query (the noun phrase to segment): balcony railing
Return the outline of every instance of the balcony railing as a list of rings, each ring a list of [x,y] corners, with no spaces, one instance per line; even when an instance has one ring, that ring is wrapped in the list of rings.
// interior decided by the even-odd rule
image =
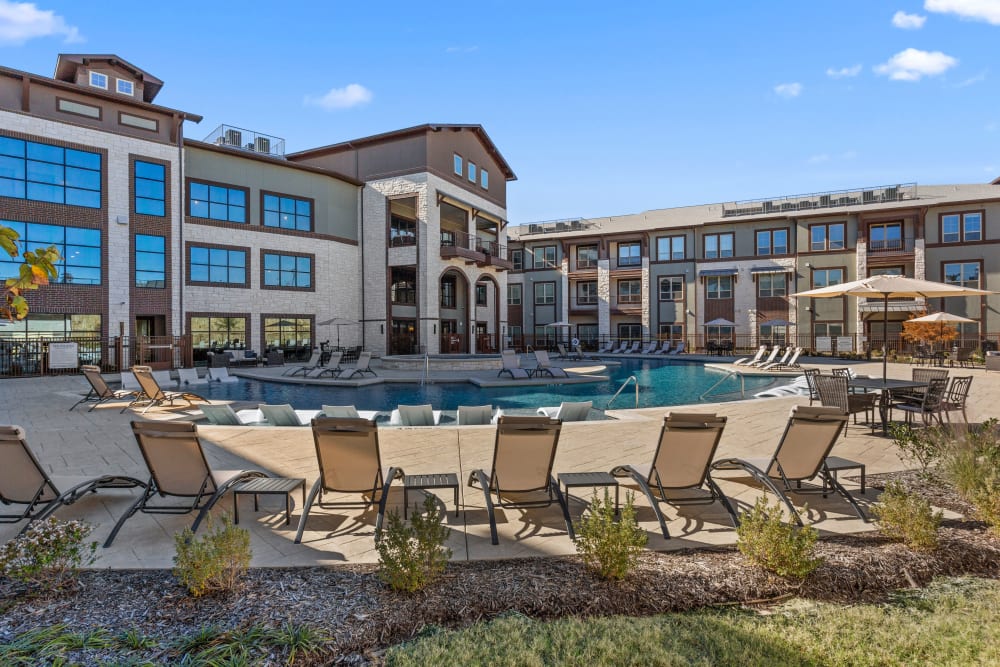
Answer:
[[[910,254],[914,252],[914,238],[906,238],[902,239],[874,240],[868,242],[867,249],[867,254],[872,255],[891,255]]]
[[[875,186],[855,189],[796,195],[792,195],[773,198],[730,202],[723,204],[723,217],[766,214],[882,203],[918,199],[917,183]]]
[[[599,223],[577,219],[564,219],[558,220],[530,223],[520,225],[516,228],[520,234],[542,234],[559,233],[597,229],[601,227]]]
[[[285,140],[274,136],[223,124],[219,126],[203,140],[206,142],[221,146],[225,146],[278,158],[283,158],[285,154]]]

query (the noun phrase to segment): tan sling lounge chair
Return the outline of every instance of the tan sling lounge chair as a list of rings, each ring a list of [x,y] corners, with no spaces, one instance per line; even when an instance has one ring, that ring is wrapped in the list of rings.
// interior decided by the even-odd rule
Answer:
[[[254,470],[213,470],[207,462],[198,435],[197,425],[191,422],[143,421],[131,421],[132,430],[150,475],[143,495],[119,518],[103,546],[110,547],[124,523],[138,512],[150,514],[186,514],[199,510],[191,530],[196,531],[206,514],[230,487],[242,481],[269,476],[265,472]],[[152,504],[153,500],[168,497],[184,499],[180,504]]]
[[[670,538],[665,520],[659,506],[660,502],[677,505],[690,504],[711,504],[725,497],[723,492],[709,476],[709,469],[726,425],[726,417],[713,414],[689,413],[668,413],[665,417],[652,463],[639,466],[621,465],[612,469],[611,474],[616,477],[630,477],[648,498],[664,537]],[[706,487],[710,494],[709,498],[668,498],[666,491],[673,490],[701,489]]]
[[[551,377],[567,378],[568,374],[562,368],[552,365],[549,357],[547,351],[541,350],[535,350],[533,353],[536,360],[536,367],[530,371],[530,375],[533,376],[543,373]]]
[[[512,350],[503,350],[501,354],[502,367],[498,374],[497,378],[506,373],[513,379],[527,379],[531,376],[528,371],[520,367],[520,359],[516,353]]]
[[[111,389],[106,382],[101,374],[99,367],[91,365],[82,365],[81,370],[91,387],[90,392],[69,409],[71,411],[81,403],[92,402],[93,404],[88,411],[92,411],[99,405],[111,400],[135,399],[137,392],[132,390],[122,389]],[[128,408],[127,404],[122,412]]]
[[[150,368],[146,366],[135,366],[131,369],[143,392],[127,407],[133,407],[139,405],[145,405],[143,413],[156,406],[160,406],[169,403],[172,407],[175,400],[185,400],[190,407],[196,401],[208,403],[208,399],[196,394],[184,391],[166,391],[162,389],[153,376]]]
[[[404,477],[402,468],[391,467],[384,471],[381,462],[377,427],[374,421],[361,419],[317,418],[311,423],[320,475],[312,487],[302,511],[294,543],[300,543],[309,514],[314,504],[324,509],[341,507],[354,508],[365,508],[378,504],[375,528],[375,540],[379,538],[389,491],[393,481]],[[335,502],[323,502],[323,492],[363,494],[360,501]]]
[[[553,501],[558,502],[567,521],[569,516],[565,501],[557,483],[551,474],[561,427],[561,421],[542,417],[514,417],[505,415],[498,420],[492,466],[490,473],[481,469],[473,470],[468,481],[469,487],[478,485],[482,488],[489,518],[492,544],[499,545],[495,513],[495,507],[510,508],[536,508],[550,506]],[[523,500],[519,496],[529,493],[545,494],[540,500]]]

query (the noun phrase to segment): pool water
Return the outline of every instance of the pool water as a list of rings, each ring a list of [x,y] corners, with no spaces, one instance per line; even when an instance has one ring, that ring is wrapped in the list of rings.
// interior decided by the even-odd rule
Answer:
[[[355,388],[289,384],[242,379],[238,382],[197,387],[197,392],[208,398],[274,404],[288,403],[299,409],[319,409],[324,405],[354,405],[359,409],[388,411],[400,404],[431,404],[435,409],[454,410],[461,405],[492,405],[516,412],[533,412],[539,406],[557,406],[563,401],[593,401],[594,408],[604,411],[615,393],[626,379],[635,374],[639,383],[639,408],[699,403],[699,397],[723,377],[723,373],[705,369],[702,364],[662,360],[622,359],[621,366],[608,366],[610,380],[598,383],[490,388],[481,388],[469,383],[439,383],[423,385],[412,383],[385,383]],[[741,399],[739,378],[734,376],[724,381],[705,400],[712,402]],[[746,398],[788,378],[744,377]],[[612,404],[612,409],[636,408],[634,386],[630,384]]]

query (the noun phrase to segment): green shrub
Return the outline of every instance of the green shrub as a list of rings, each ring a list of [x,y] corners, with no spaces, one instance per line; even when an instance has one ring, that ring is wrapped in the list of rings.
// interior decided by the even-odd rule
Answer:
[[[944,514],[940,511],[934,513],[928,501],[917,494],[910,492],[899,482],[889,482],[881,495],[878,503],[873,506],[872,511],[882,533],[891,538],[903,541],[907,547],[915,551],[934,551],[938,545],[938,530]]]
[[[51,518],[42,521],[33,522],[23,534],[6,543],[0,551],[0,571],[7,577],[44,591],[51,591],[75,586],[80,568],[90,566],[96,559],[96,542],[85,543],[85,539],[92,531],[92,526],[80,520],[64,521]]]
[[[954,432],[950,427],[934,426],[916,429],[907,424],[891,423],[889,427],[889,432],[894,442],[905,458],[915,461],[920,467],[920,475],[926,479],[930,476],[930,468],[939,461],[948,449],[954,437]]]
[[[234,525],[228,515],[224,515],[216,527],[200,538],[196,537],[189,528],[175,535],[176,552],[174,573],[194,598],[213,593],[234,591],[250,565],[252,555],[249,532]]]
[[[594,492],[589,511],[574,525],[577,534],[576,549],[583,560],[601,579],[620,580],[626,577],[635,567],[647,541],[647,535],[637,524],[633,493],[627,493],[619,521],[615,520],[615,506],[606,487],[602,499]]]
[[[970,429],[963,438],[955,438],[944,457],[941,466],[945,476],[961,496],[974,506],[977,516],[991,526],[994,533],[1000,535],[1000,436],[997,419],[991,419],[978,427]]]
[[[444,545],[451,531],[443,523],[443,517],[435,497],[428,495],[423,504],[424,514],[414,511],[409,526],[395,510],[389,513],[386,527],[376,546],[379,556],[379,578],[395,590],[413,592],[422,589],[443,573],[452,552]]]
[[[765,497],[760,497],[751,511],[742,513],[737,531],[739,551],[753,563],[780,576],[803,580],[821,564],[822,559],[814,556],[818,532],[815,528],[795,526],[782,520],[781,504],[769,506]]]

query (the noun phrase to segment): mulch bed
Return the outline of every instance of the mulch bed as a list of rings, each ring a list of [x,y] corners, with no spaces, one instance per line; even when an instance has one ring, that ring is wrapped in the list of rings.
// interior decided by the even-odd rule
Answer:
[[[224,628],[273,627],[287,621],[323,628],[333,639],[321,663],[379,661],[381,649],[412,637],[427,625],[459,627],[514,611],[537,618],[604,615],[648,615],[715,605],[762,605],[794,595],[813,599],[847,603],[883,601],[896,589],[926,585],[933,577],[967,575],[1000,578],[1000,541],[976,521],[950,520],[941,529],[941,547],[931,554],[917,554],[874,533],[823,538],[817,548],[825,563],[803,583],[790,582],[751,566],[732,548],[644,554],[638,571],[622,583],[600,582],[572,557],[452,563],[443,577],[426,590],[412,595],[394,593],[379,582],[373,566],[252,570],[239,593],[200,599],[189,598],[168,571],[90,571],[83,573],[78,592],[35,598],[14,595],[15,590],[0,590],[0,642],[33,628],[62,622],[76,632],[105,628],[115,633],[132,628],[160,639],[175,638],[211,624]],[[905,483],[921,484],[947,501],[940,503],[955,510],[961,501],[915,476]],[[896,476],[872,478],[876,486]]]

